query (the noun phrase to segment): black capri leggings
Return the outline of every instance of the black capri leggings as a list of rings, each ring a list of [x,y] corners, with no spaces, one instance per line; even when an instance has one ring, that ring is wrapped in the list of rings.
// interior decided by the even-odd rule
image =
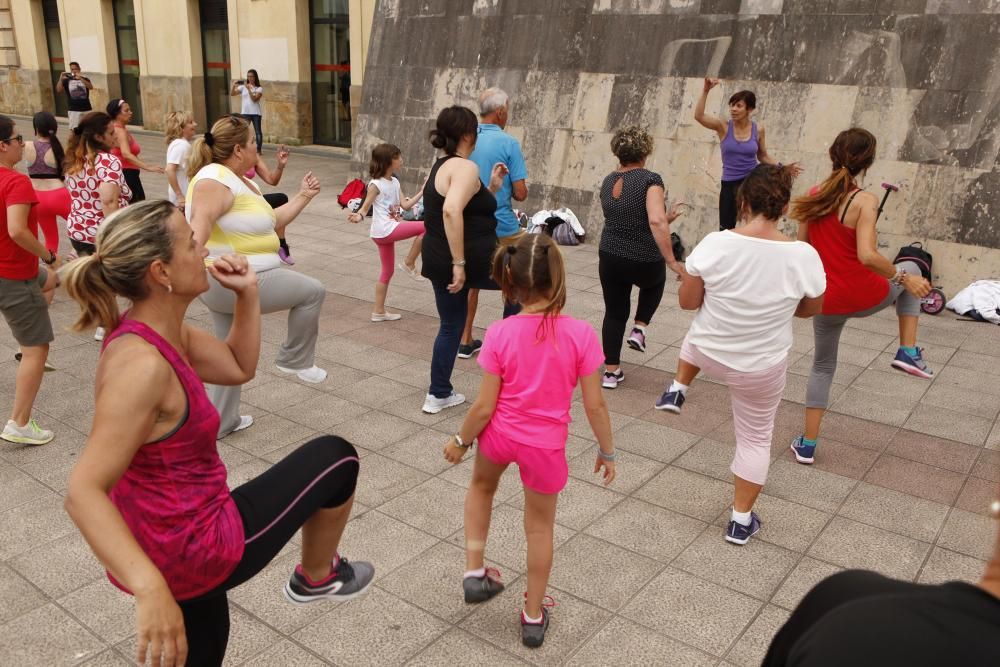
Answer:
[[[145,192],[140,177],[140,170],[136,169],[126,168],[123,171],[123,177],[131,192],[131,196],[130,203],[134,203],[145,200]]]
[[[605,313],[602,329],[602,342],[606,365],[619,365],[623,339],[630,311],[632,286],[640,287],[635,319],[649,324],[656,311],[663,295],[666,278],[665,261],[649,262],[638,262],[601,252],[599,256],[599,274],[605,305]]]
[[[262,195],[263,197],[271,208],[275,209],[289,202],[289,199],[287,195],[283,193],[270,193]]]
[[[729,230],[734,229],[737,223],[738,211],[736,200],[739,187],[745,179],[730,181],[721,181],[719,201],[719,230]]]
[[[319,509],[338,507],[349,501],[354,494],[359,470],[359,460],[355,448],[343,438],[332,436],[321,436],[306,443],[261,475],[233,490],[231,494],[242,518],[245,543],[242,559],[228,578],[214,590],[198,598],[178,603],[183,614],[189,650],[187,665],[194,667],[222,665],[228,641],[230,622],[226,592],[250,579],[262,570],[279,552],[303,524]]]

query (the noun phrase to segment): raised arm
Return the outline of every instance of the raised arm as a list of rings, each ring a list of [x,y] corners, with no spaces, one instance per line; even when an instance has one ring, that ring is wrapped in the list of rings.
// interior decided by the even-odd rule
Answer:
[[[361,222],[367,214],[380,192],[378,186],[372,181],[367,188],[365,199],[357,211],[348,214],[348,221],[356,224]]]
[[[285,204],[275,209],[275,214],[277,219],[276,227],[285,227],[294,220],[297,216],[320,191],[320,183],[310,170],[304,176],[301,183],[300,191]]]
[[[867,192],[862,192],[857,195],[853,204],[859,207],[858,217],[856,225],[856,239],[858,258],[865,266],[874,272],[890,280],[897,277],[897,268],[893,263],[878,252],[876,224],[878,199],[875,195]],[[900,284],[909,292],[920,299],[930,292],[930,283],[921,275],[906,274],[901,277]],[[849,217],[845,214],[845,221]]]
[[[704,127],[712,130],[716,132],[720,140],[724,139],[727,129],[726,124],[716,116],[706,113],[705,110],[708,95],[711,89],[719,84],[719,79],[706,77],[704,80],[703,90],[696,104],[694,115],[695,120]]]
[[[240,84],[238,84],[234,81],[231,88],[230,93],[231,96],[239,96],[243,92],[239,89],[243,86]]]
[[[273,171],[267,167],[266,163],[259,153],[255,167],[257,175],[266,183],[272,186],[277,186],[281,179],[289,157],[289,151],[283,143],[278,149],[277,154],[276,166]]]
[[[424,182],[413,196],[409,197],[403,197],[400,206],[402,210],[409,210],[413,208],[413,206],[423,198],[423,193],[427,183],[427,178],[425,178]]]

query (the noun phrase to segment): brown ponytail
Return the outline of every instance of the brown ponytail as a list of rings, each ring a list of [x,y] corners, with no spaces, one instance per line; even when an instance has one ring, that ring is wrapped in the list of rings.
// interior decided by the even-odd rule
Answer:
[[[229,115],[221,118],[212,125],[211,130],[193,141],[191,154],[188,160],[188,178],[193,178],[202,167],[212,163],[222,163],[233,155],[236,146],[247,146],[253,135],[249,122],[237,116]]]
[[[522,237],[514,245],[498,247],[493,259],[492,277],[501,287],[503,298],[510,303],[532,303],[540,299],[546,299],[543,311],[542,327],[560,314],[566,303],[566,279],[563,257],[557,245],[547,234],[530,234]]]
[[[818,219],[836,210],[843,199],[856,185],[855,177],[869,168],[874,161],[876,151],[877,141],[873,134],[862,128],[851,128],[840,133],[828,151],[833,165],[833,173],[811,194],[796,198],[793,202],[790,217],[803,223]]]

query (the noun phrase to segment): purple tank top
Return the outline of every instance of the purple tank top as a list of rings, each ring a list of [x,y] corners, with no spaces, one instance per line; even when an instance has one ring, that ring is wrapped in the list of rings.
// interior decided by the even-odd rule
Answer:
[[[220,417],[207,396],[202,381],[175,348],[150,327],[135,320],[123,319],[117,328],[105,338],[104,345],[125,334],[137,335],[155,347],[170,364],[184,389],[188,411],[181,424],[167,435],[140,447],[122,476],[111,490],[110,497],[139,544],[163,575],[175,599],[190,599],[214,589],[230,575],[244,554],[244,534],[241,516],[228,490],[226,469],[218,454],[216,440]],[[110,581],[123,590],[129,591],[108,572]]]
[[[36,154],[35,160],[28,166],[26,171],[31,178],[58,178],[58,170],[54,167],[47,165],[44,160],[46,155],[51,150],[51,146],[50,142],[32,141]]]
[[[729,120],[727,132],[720,145],[722,154],[723,171],[722,176],[722,181],[735,181],[744,179],[758,164],[757,154],[759,149],[757,126],[755,122],[751,122],[751,137],[745,141],[740,141],[735,138],[733,121]]]

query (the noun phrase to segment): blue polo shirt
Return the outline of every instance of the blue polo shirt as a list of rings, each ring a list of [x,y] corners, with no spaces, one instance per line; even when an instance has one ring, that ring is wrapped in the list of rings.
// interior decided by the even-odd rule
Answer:
[[[499,162],[505,163],[509,172],[496,195],[497,206],[495,215],[497,222],[496,233],[498,237],[510,236],[518,231],[519,225],[511,204],[513,182],[527,178],[528,174],[523,155],[518,141],[494,124],[479,124],[476,147],[469,158],[478,165],[481,180],[484,186],[488,186],[493,166]]]

